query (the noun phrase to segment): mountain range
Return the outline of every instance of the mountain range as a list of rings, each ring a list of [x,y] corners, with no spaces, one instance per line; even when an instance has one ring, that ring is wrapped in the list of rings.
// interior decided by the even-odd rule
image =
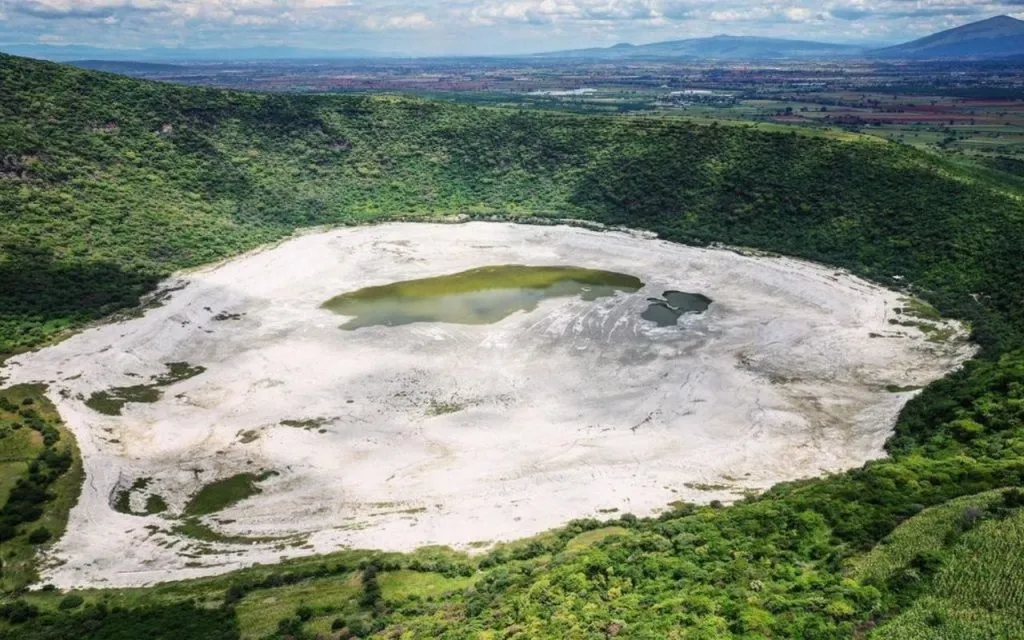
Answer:
[[[880,57],[907,59],[920,59],[967,58],[978,59],[1008,57],[1024,54],[1024,22],[1009,16],[997,16],[983,21],[972,23],[944,31],[904,44],[873,51],[873,55]]]
[[[713,37],[661,42],[643,45],[621,44],[606,48],[594,48],[544,53],[535,57],[617,60],[636,59],[693,58],[741,59],[762,58],[822,58],[848,56],[865,52],[865,47],[819,42],[745,36],[718,35]]]
[[[719,59],[732,60],[824,59],[858,57],[881,59],[993,59],[1024,55],[1024,21],[1003,15],[957,27],[906,43],[882,48],[801,40],[727,35],[660,42],[640,45],[621,43],[610,47],[555,51],[518,57],[524,59],[617,61],[624,60]],[[17,55],[61,61],[90,60],[157,62],[332,59],[407,58],[408,54],[357,49],[330,50],[267,46],[243,48],[214,48],[196,49],[174,48],[111,49],[74,45],[19,44],[0,46],[0,50]]]
[[[860,57],[892,59],[990,59],[1024,54],[1024,21],[1003,15],[964,25],[900,45],[881,48],[874,48],[809,41],[742,36],[720,36],[653,43],[644,45],[619,44],[608,48],[596,48],[544,53],[537,57],[568,59],[626,60],[687,58],[703,59],[779,59]]]

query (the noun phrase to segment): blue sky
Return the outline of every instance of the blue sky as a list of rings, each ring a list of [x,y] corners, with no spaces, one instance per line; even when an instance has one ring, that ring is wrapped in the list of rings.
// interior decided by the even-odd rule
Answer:
[[[244,47],[258,45],[283,45],[329,49],[363,48],[420,55],[447,54],[516,53],[591,46],[605,46],[624,41],[638,43],[722,34],[759,35],[843,42],[895,43],[1001,13],[1024,18],[1024,0],[597,0],[21,0],[0,0],[0,44],[25,43],[84,44],[114,48],[167,47]]]

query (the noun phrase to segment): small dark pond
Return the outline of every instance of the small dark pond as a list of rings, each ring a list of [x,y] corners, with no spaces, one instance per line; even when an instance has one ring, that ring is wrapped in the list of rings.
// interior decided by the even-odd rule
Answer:
[[[664,292],[663,298],[649,298],[650,306],[640,315],[643,319],[654,322],[660,327],[675,326],[682,315],[693,313],[700,314],[707,310],[712,302],[710,298],[701,294],[670,290]]]

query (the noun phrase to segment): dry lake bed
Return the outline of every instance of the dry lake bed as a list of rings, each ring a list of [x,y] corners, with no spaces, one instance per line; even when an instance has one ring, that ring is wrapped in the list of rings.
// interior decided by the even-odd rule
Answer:
[[[962,326],[933,318],[928,307],[829,267],[794,260],[688,247],[623,232],[477,222],[455,225],[397,223],[314,233],[171,279],[141,314],[86,330],[58,344],[10,359],[2,372],[13,383],[41,380],[80,442],[87,478],[65,535],[49,552],[43,579],[60,587],[134,585],[225,572],[240,566],[350,547],[407,550],[434,543],[472,550],[550,529],[575,518],[654,514],[673,501],[730,500],[781,481],[849,468],[880,456],[898,411],[917,389],[956,367],[973,352]]]

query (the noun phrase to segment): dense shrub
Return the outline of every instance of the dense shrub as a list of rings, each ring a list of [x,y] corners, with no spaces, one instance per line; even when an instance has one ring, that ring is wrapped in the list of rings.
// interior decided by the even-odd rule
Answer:
[[[39,545],[37,544],[42,544],[51,539],[52,535],[50,531],[44,527],[38,527],[30,532],[27,539],[30,544]]]
[[[77,608],[84,603],[84,598],[77,594],[68,594],[59,602],[58,608],[62,610],[68,610]]]

